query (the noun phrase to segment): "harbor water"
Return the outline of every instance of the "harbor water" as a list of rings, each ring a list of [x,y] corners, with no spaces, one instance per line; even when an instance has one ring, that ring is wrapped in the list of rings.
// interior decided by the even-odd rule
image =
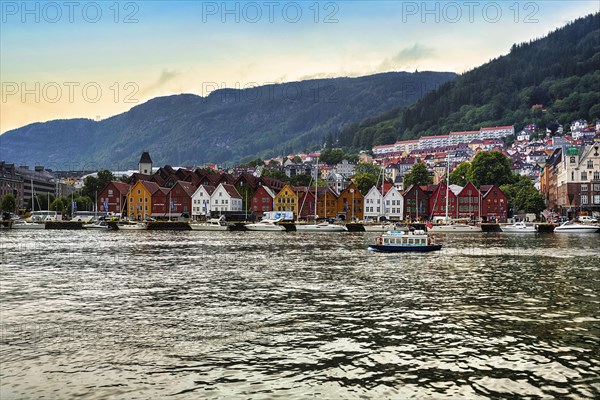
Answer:
[[[433,253],[380,254],[366,250],[375,234],[359,233],[321,234],[293,232],[39,231],[4,230],[0,232],[0,399],[96,399],[305,398],[444,399],[539,398],[592,399],[600,396],[600,235],[568,235],[550,234],[508,235],[503,233],[436,235],[444,249]]]

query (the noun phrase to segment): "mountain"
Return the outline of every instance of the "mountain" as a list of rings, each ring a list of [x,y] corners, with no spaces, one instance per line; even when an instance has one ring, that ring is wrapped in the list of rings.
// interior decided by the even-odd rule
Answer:
[[[337,135],[338,143],[346,148],[367,149],[375,145],[392,143],[396,140],[412,139],[425,135],[439,135],[454,131],[476,130],[485,126],[515,125],[516,130],[533,122],[543,129],[556,121],[565,124],[580,118],[586,119],[590,122],[600,117],[600,14],[596,13],[574,21],[540,39],[512,46],[509,54],[499,57],[448,82],[428,94],[411,106],[404,108],[398,107],[382,114],[347,126]]]
[[[123,169],[136,164],[143,149],[150,151],[155,164],[189,164],[209,162],[231,162],[258,156],[268,157],[309,148],[323,142],[324,135],[337,132],[349,122],[359,121],[371,115],[376,115],[392,108],[409,105],[430,91],[456,77],[455,73],[425,72],[412,73],[394,72],[354,78],[321,79],[262,86],[240,90],[226,89],[214,91],[207,97],[185,94],[155,98],[124,113],[98,122],[86,119],[59,120],[32,124],[7,132],[0,136],[0,158],[13,163],[44,165],[55,170],[68,169],[95,169],[100,168]]]

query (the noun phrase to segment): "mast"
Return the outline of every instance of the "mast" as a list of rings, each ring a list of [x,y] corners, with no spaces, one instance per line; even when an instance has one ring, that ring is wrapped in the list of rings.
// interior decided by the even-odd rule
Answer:
[[[448,221],[448,210],[449,204],[448,206],[449,198],[449,156],[447,154],[447,165],[446,184],[446,196],[445,215],[445,222],[447,225]]]
[[[314,218],[315,224],[317,223],[317,219],[318,197],[318,184],[319,164],[319,158],[317,157],[316,167],[315,176],[315,205]]]
[[[383,216],[384,218],[385,216],[385,206],[384,193],[385,195],[384,183],[385,179],[384,174],[384,167],[382,167],[382,172],[381,176],[382,180],[381,189],[381,208]],[[381,219],[380,218],[377,222],[381,221]]]
[[[416,209],[416,220],[418,221],[419,214],[418,216],[419,211],[418,194],[418,190],[419,188],[417,184],[416,188],[415,193],[416,191],[416,203],[415,201]]]

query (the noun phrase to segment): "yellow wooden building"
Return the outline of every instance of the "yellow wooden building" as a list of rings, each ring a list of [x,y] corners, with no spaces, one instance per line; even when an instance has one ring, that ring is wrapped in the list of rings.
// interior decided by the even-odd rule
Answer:
[[[131,188],[127,197],[128,202],[127,209],[128,209],[127,216],[130,219],[141,220],[152,215],[152,195],[159,187],[157,183],[139,180]]]
[[[296,219],[298,215],[298,197],[293,187],[289,185],[285,185],[275,196],[274,201],[275,206],[274,211],[292,211],[294,214],[294,219]]]

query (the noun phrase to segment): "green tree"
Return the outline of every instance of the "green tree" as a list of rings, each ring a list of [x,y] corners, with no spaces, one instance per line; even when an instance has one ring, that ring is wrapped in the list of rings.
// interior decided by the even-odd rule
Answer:
[[[9,193],[3,197],[1,202],[0,203],[0,208],[1,208],[3,212],[14,212],[16,209],[16,199],[14,195],[15,194]]]
[[[362,172],[364,173],[355,174],[354,179],[353,179],[359,190],[365,196],[371,188],[379,184],[378,177],[379,176],[369,173]]]
[[[292,162],[295,164],[302,164],[302,160],[301,157],[300,157],[296,155],[292,158]]]
[[[286,184],[289,180],[288,176],[285,173],[278,169],[273,169],[269,170],[265,170],[262,172],[262,176],[281,180],[282,182],[286,182]]]
[[[273,159],[269,161],[268,166],[275,166],[282,165],[276,160]]]
[[[449,179],[451,184],[462,186],[464,186],[469,182],[473,180],[472,170],[471,163],[466,161],[457,166],[450,174]]]
[[[84,183],[83,187],[81,191],[82,195],[91,198],[95,198],[97,192],[99,193],[107,184],[115,179],[115,178],[111,171],[107,170],[102,170],[97,172],[97,177],[89,176],[84,179]]]
[[[542,195],[534,186],[532,181],[527,177],[514,175],[512,178],[515,183],[506,184],[499,187],[505,194],[510,207],[513,209],[514,213],[522,212],[538,214],[546,208],[545,202]]]
[[[60,198],[56,198],[50,205],[49,211],[50,210],[55,211],[58,213],[63,213],[65,210],[65,206],[64,201]]]
[[[247,163],[248,168],[249,167],[264,166],[264,160],[261,159],[261,158],[257,158]]]
[[[414,184],[421,186],[426,185],[432,183],[431,177],[429,176],[428,169],[426,164],[422,162],[418,162],[414,164],[410,171],[405,174],[403,178],[403,187],[407,188]]]
[[[290,184],[296,186],[307,186],[311,184],[311,176],[306,174],[299,174],[290,178],[289,181]]]
[[[492,151],[490,152],[479,152],[474,158],[471,164],[472,174],[472,180],[476,187],[483,185],[498,185],[498,186],[510,183],[513,181],[513,175],[511,169],[511,160],[499,151]]]
[[[363,173],[367,173],[373,175],[377,177],[381,175],[382,171],[382,169],[379,165],[370,163],[358,163],[355,169],[355,175],[358,175]]]
[[[319,162],[325,164],[329,165],[333,165],[337,164],[342,161],[345,157],[345,152],[341,149],[326,149],[321,152],[319,158]]]

